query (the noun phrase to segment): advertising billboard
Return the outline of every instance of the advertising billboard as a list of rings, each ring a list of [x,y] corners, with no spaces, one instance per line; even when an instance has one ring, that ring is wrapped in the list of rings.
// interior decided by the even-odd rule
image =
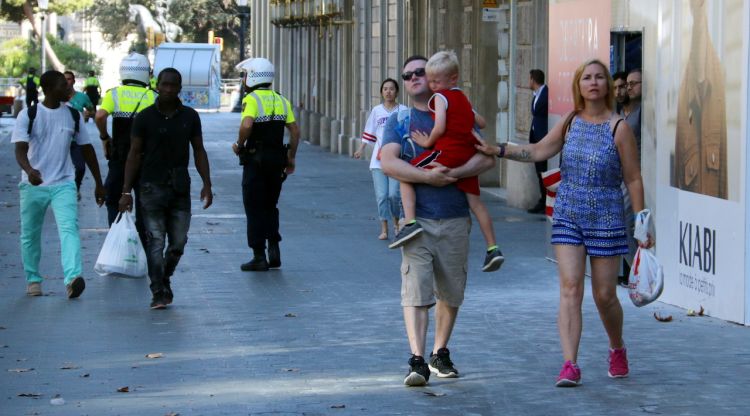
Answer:
[[[746,286],[745,270],[746,236],[746,197],[745,193],[747,120],[743,116],[747,110],[748,41],[746,32],[735,28],[744,27],[749,5],[742,0],[725,0],[720,2],[671,0],[659,2],[658,21],[658,46],[656,83],[656,140],[657,158],[656,226],[657,254],[665,268],[665,288],[662,301],[697,310],[702,306],[709,315],[736,322],[745,323]]]
[[[551,115],[560,116],[573,109],[571,86],[574,73],[578,66],[590,59],[597,58],[606,63],[610,61],[610,35],[611,7],[609,3],[598,0],[551,0],[549,6],[549,61],[548,65],[549,111],[551,122],[557,119]]]

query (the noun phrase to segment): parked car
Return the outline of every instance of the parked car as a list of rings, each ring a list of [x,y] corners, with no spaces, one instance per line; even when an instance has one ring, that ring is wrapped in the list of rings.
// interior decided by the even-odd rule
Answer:
[[[19,89],[18,79],[12,78],[0,78],[0,114],[5,113],[12,115],[15,115],[14,110],[14,103],[17,98],[17,94],[20,93]]]

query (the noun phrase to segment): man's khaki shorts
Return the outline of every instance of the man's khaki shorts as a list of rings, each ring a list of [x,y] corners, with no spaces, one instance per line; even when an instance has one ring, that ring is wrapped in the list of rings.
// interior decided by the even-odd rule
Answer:
[[[402,262],[401,266],[402,284],[401,288],[402,306],[430,306],[435,304],[437,299],[453,307],[459,307],[463,302],[467,276],[467,264],[471,221],[469,216],[442,220],[416,219],[425,230],[402,248]]]

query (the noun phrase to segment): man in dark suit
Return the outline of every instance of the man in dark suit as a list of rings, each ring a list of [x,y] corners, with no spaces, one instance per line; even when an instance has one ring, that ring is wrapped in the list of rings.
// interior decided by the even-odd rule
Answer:
[[[529,142],[534,143],[539,142],[548,132],[548,89],[544,82],[545,76],[543,71],[538,69],[530,70],[529,87],[533,92],[533,98],[531,105],[532,120],[529,135]],[[535,162],[536,172],[540,194],[540,199],[534,207],[528,210],[529,213],[545,213],[545,206],[546,192],[542,180],[541,174],[548,169],[547,165],[547,161]]]

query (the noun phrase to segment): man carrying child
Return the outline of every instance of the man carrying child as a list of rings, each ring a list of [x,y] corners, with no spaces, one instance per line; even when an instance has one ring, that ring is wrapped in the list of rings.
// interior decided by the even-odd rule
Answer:
[[[406,386],[422,386],[428,383],[431,370],[439,377],[458,377],[458,372],[452,361],[447,347],[458,312],[463,301],[467,275],[466,270],[471,222],[466,194],[453,185],[457,177],[474,176],[492,167],[495,159],[482,155],[475,155],[463,166],[452,169],[441,166],[430,169],[420,169],[405,161],[419,155],[424,150],[412,140],[417,133],[430,131],[434,124],[427,104],[432,95],[425,77],[426,57],[412,56],[405,61],[402,76],[407,94],[412,98],[413,108],[392,115],[385,126],[381,156],[382,168],[387,175],[413,184],[415,216],[423,231],[402,248],[401,278],[401,302],[411,354],[409,369],[404,381]],[[429,309],[435,305],[435,339],[428,363],[424,358],[429,317]]]
[[[456,168],[466,163],[476,152],[474,145],[479,143],[473,133],[476,124],[479,128],[484,128],[486,124],[484,119],[473,111],[470,101],[457,87],[459,70],[458,59],[453,51],[442,51],[433,55],[428,61],[425,67],[429,87],[434,93],[427,103],[429,110],[433,113],[434,125],[429,136],[418,133],[412,135],[412,139],[423,148],[428,149],[409,162],[419,168],[429,168],[433,162],[450,168]],[[503,255],[497,245],[490,215],[480,198],[479,181],[477,176],[458,179],[456,186],[465,193],[470,208],[476,217],[487,244],[486,256],[482,270],[486,272],[498,270],[504,261]],[[400,188],[406,223],[389,248],[401,247],[422,232],[423,228],[416,220],[414,187],[409,182],[401,182]]]

